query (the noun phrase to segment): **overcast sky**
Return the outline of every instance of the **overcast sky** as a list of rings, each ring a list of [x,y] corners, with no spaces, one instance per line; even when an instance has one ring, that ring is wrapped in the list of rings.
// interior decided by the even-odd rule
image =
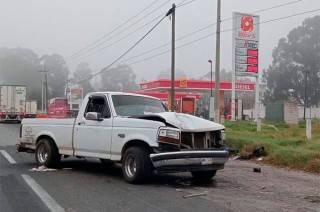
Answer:
[[[32,49],[38,56],[57,53],[67,58],[110,32],[132,17],[156,0],[141,0],[137,1],[127,0],[37,0],[0,0],[0,47],[14,48],[19,47]],[[189,78],[197,78],[207,73],[210,69],[208,59],[215,60],[215,35],[176,50],[176,68],[186,72]],[[176,12],[176,35],[177,39],[216,22],[216,0],[196,0],[190,3],[178,8]],[[268,67],[272,60],[271,54],[279,39],[286,36],[290,30],[302,24],[305,18],[320,15],[319,11],[275,22],[260,25],[260,70]],[[88,62],[93,70],[105,67],[126,51],[150,29],[156,22],[156,20],[140,30],[117,43],[89,57],[83,56],[74,61],[69,61],[68,65],[71,71],[75,70],[76,65],[82,62]],[[191,0],[158,0],[155,4],[105,39],[109,40],[94,50],[100,49],[131,33],[162,14],[166,13],[173,3],[177,4]],[[232,11],[252,13],[263,9],[290,2],[295,0],[222,0],[222,20],[232,17]],[[167,18],[160,23],[160,25],[123,59],[129,58],[159,46],[171,42],[171,21]],[[156,78],[159,72],[170,68],[171,58],[169,53],[131,66],[137,76],[139,84],[141,79],[152,80]],[[296,3],[259,13],[261,22],[277,18],[320,8],[320,0],[303,0]],[[221,67],[231,71],[232,63],[232,32],[223,32],[221,36]],[[196,34],[176,42],[177,47],[215,32],[217,26],[213,26]],[[170,49],[170,45],[125,62],[129,64],[157,54]],[[130,28],[111,39],[113,35],[137,21],[149,13],[151,14]],[[221,30],[226,30],[232,28],[232,19],[221,23]],[[163,4],[158,10],[151,12]]]

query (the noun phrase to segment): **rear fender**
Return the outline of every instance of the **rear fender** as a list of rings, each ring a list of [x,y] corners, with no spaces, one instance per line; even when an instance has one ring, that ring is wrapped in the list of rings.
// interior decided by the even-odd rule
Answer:
[[[50,132],[46,131],[42,131],[41,133],[37,134],[36,139],[36,144],[35,142],[36,146],[38,142],[43,138],[49,138],[53,141],[55,141],[55,139],[54,135]]]

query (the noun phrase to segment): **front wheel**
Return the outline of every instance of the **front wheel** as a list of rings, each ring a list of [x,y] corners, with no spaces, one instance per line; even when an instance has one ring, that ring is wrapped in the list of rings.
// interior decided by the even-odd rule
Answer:
[[[212,179],[216,174],[217,171],[215,170],[208,170],[206,171],[195,171],[191,172],[192,175],[195,180],[200,181],[208,181]]]
[[[36,161],[39,165],[48,167],[49,168],[56,168],[58,165],[61,159],[61,155],[59,153],[57,148],[53,142],[51,140],[47,139],[41,139],[38,143],[36,147],[35,154]]]
[[[122,167],[123,175],[126,181],[133,184],[141,183],[149,179],[151,175],[152,171],[152,166],[151,161],[149,157],[149,155],[146,149],[138,147],[129,147],[125,152],[123,156],[122,163]]]

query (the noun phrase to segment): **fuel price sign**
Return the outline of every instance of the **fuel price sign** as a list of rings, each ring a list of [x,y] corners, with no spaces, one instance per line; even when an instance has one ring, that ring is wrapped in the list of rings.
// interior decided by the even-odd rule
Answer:
[[[235,12],[233,14],[233,24],[234,28],[233,37],[233,64],[236,75],[247,76],[258,76],[259,58],[259,16]]]

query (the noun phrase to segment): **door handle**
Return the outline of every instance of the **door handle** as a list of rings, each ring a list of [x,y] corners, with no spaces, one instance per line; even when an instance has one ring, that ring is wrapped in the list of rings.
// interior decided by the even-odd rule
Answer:
[[[85,122],[83,121],[79,122],[78,121],[78,125],[85,125]]]

